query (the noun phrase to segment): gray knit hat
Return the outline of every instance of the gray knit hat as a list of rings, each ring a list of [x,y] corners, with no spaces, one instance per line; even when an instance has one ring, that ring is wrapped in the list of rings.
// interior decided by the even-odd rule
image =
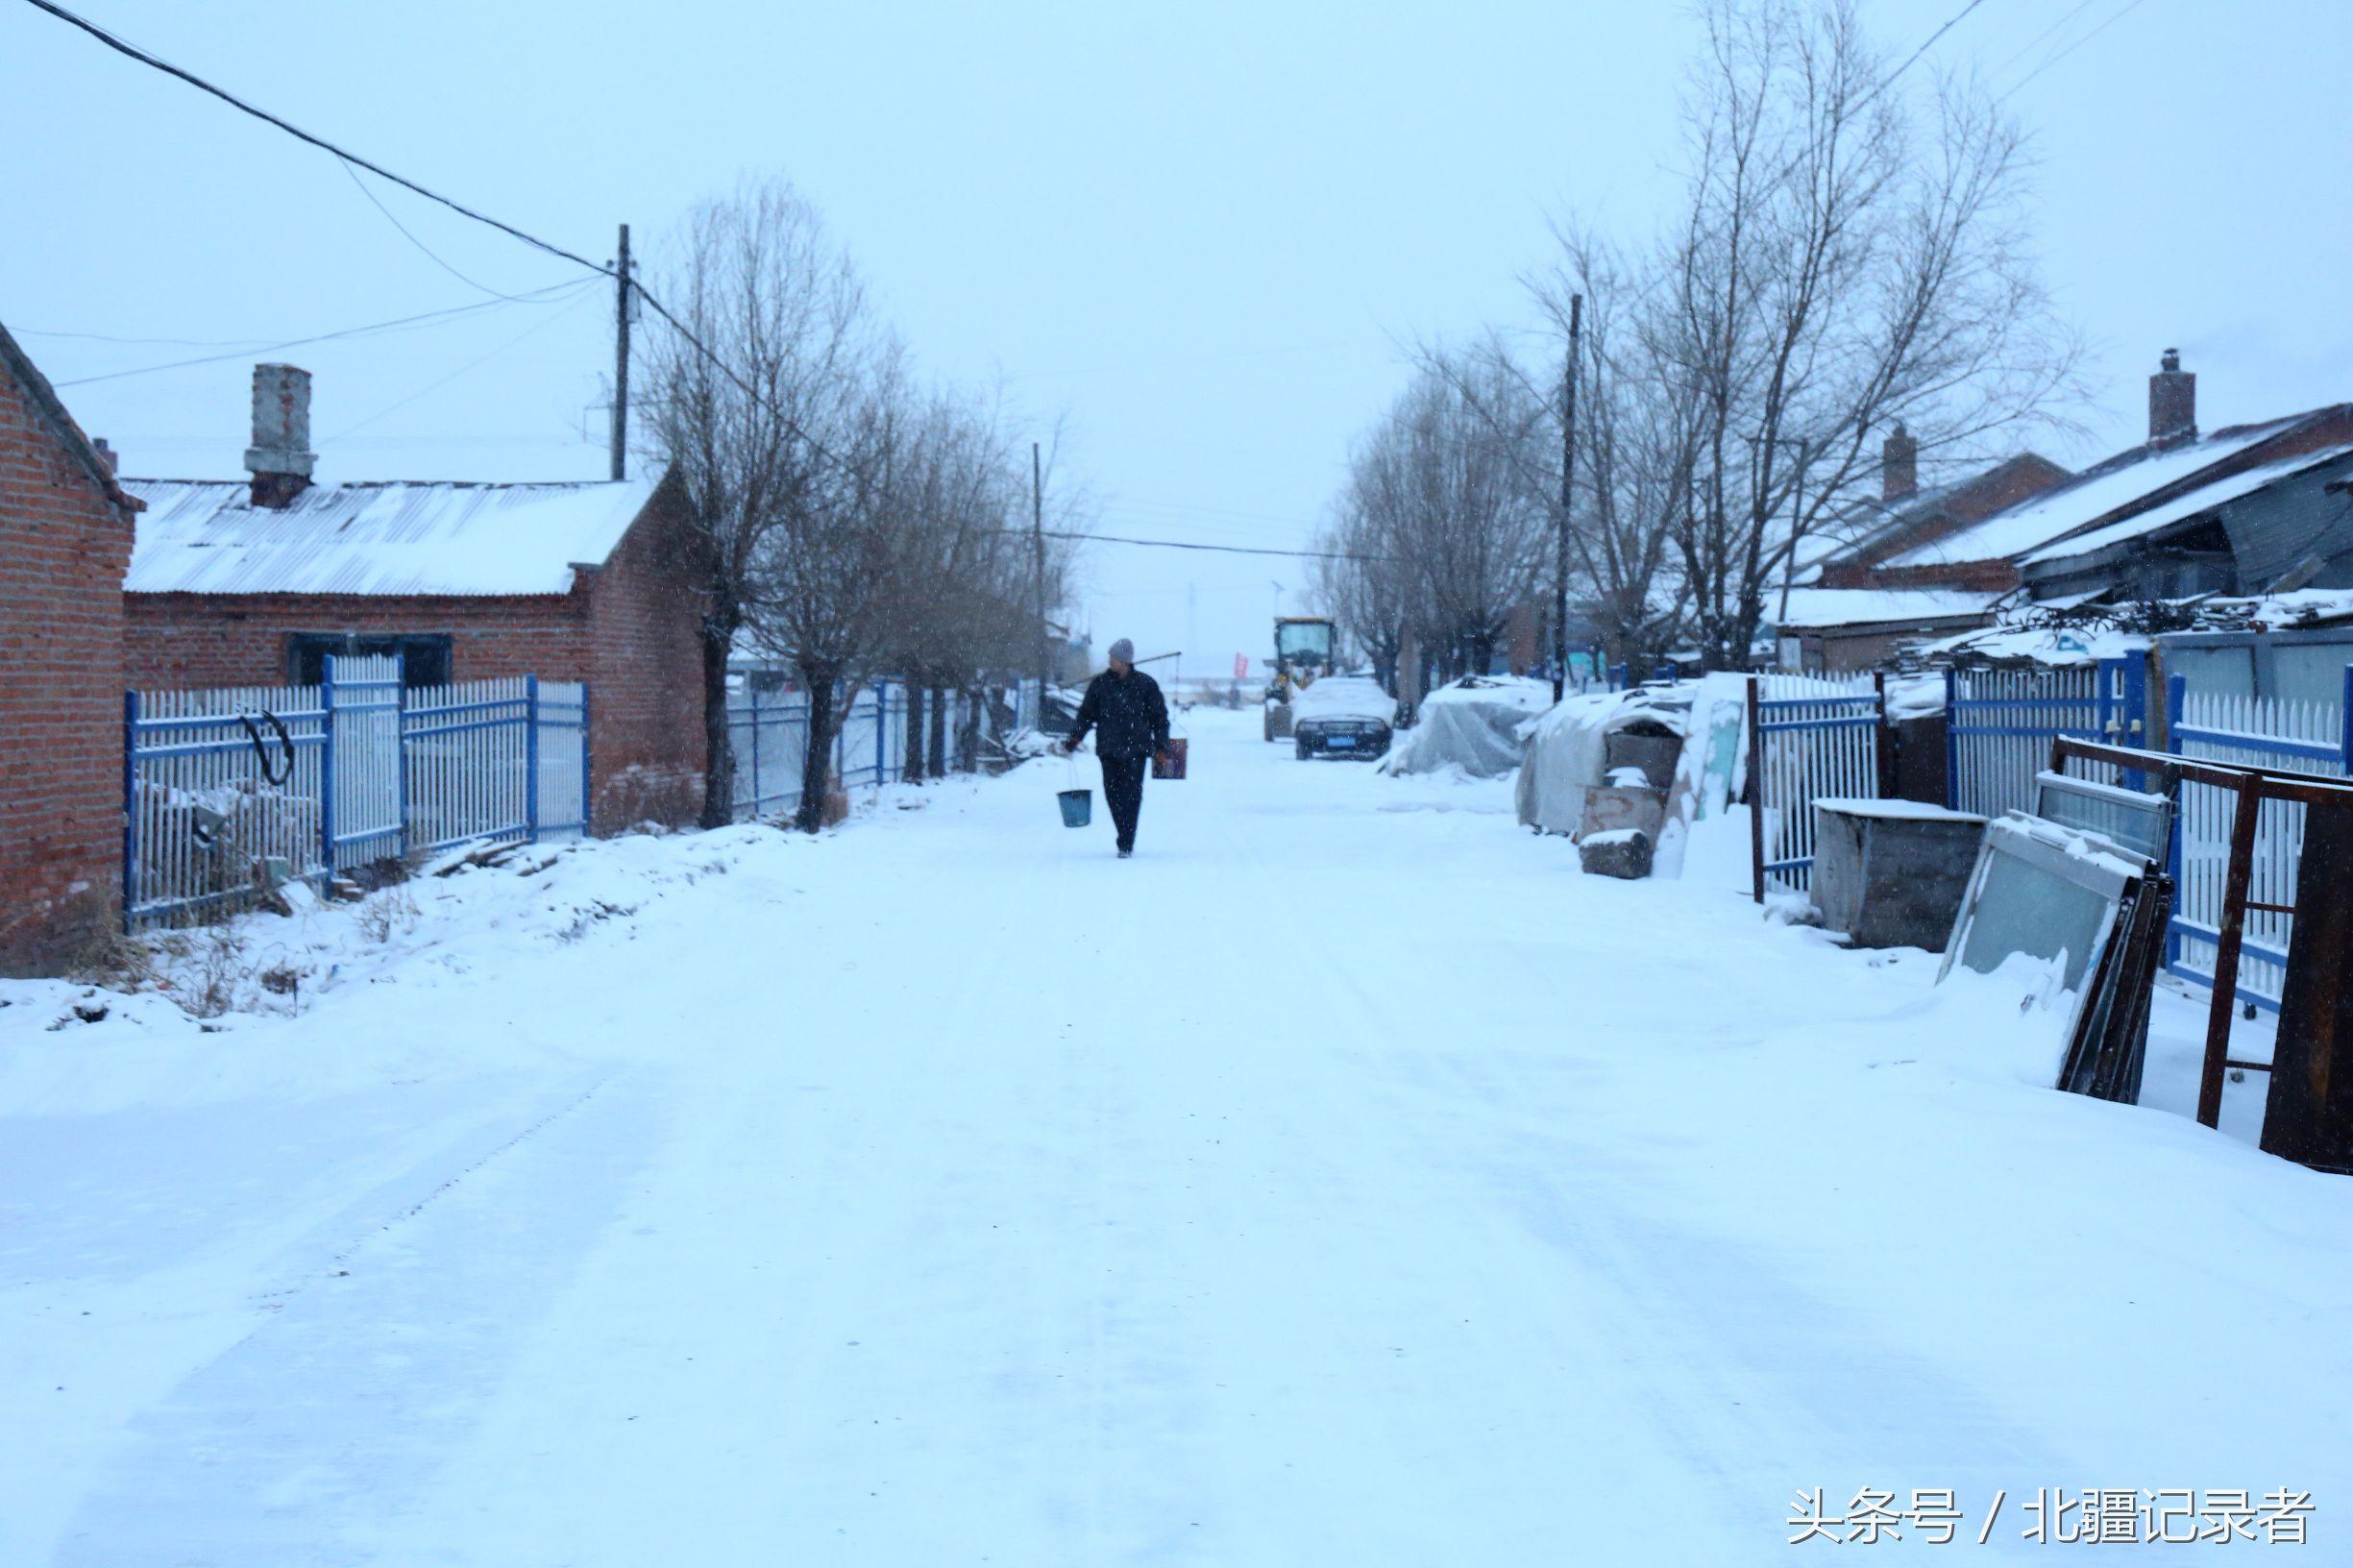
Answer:
[[[1134,643],[1129,638],[1122,637],[1113,642],[1108,649],[1108,658],[1133,664],[1135,656]]]

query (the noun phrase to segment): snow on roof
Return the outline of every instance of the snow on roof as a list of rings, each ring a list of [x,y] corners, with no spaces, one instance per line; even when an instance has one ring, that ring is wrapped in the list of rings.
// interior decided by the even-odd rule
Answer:
[[[1787,613],[1777,618],[1779,627],[1823,627],[1891,623],[1922,623],[1987,615],[2001,596],[1991,593],[1935,589],[1904,590],[1804,588],[1789,592]]]
[[[2084,534],[2056,541],[2022,557],[2023,563],[2030,564],[2083,555],[2120,542],[2153,533],[2206,510],[2253,492],[2301,470],[2317,466],[2353,453],[2353,445],[2341,445],[2262,465],[2211,482],[2165,503]]]
[[[1893,555],[1879,565],[1900,567],[2005,559],[2046,545],[2147,495],[2268,439],[2310,416],[2301,414],[2265,424],[2230,429],[2174,449],[2156,452],[2136,448],[1964,528]]]
[[[1924,661],[1971,664],[1979,662],[2019,663],[2064,667],[2080,666],[2146,649],[2150,640],[2147,636],[2102,627],[2005,625],[1967,631],[1919,647],[1913,652]]]
[[[575,565],[601,565],[608,558],[657,488],[653,479],[545,483],[378,482],[317,486],[304,490],[283,509],[252,506],[247,481],[124,480],[124,489],[145,502],[124,588],[131,593],[380,595],[561,595],[572,591]]]

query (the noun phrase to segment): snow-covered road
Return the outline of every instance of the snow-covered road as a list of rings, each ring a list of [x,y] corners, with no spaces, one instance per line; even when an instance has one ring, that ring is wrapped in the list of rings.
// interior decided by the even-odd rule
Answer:
[[[53,1032],[63,988],[15,988],[0,1079],[0,1420],[18,1440],[0,1477],[0,1564],[1506,1564],[1782,1561],[1794,1492],[1954,1488],[1972,1539],[1998,1489],[2009,1498],[1981,1559],[2040,1555],[2018,1538],[2036,1486],[2316,1488],[2315,1560],[2353,1560],[2353,1191],[2168,1116],[2029,1088],[2036,1020],[1992,981],[1929,992],[1924,957],[1843,954],[1708,884],[1581,879],[1570,847],[1516,829],[1506,786],[1392,780],[1258,744],[1254,716],[1196,716],[1192,780],[1151,787],[1136,861],[1053,821],[1060,765],[937,789],[814,844],[764,829],[590,846],[526,879],[507,870],[427,884],[414,935],[353,956],[306,1013],[205,1033],[152,999]]]

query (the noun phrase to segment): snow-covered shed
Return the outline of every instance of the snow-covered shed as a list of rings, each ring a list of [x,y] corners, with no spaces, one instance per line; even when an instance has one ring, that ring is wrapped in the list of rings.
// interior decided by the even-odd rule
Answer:
[[[126,683],[145,690],[313,682],[329,653],[402,653],[410,686],[529,674],[590,683],[592,826],[606,832],[648,819],[682,824],[699,812],[705,761],[701,710],[700,597],[690,569],[682,492],[674,478],[510,484],[454,481],[311,483],[307,374],[292,366],[257,365],[247,480],[125,479],[124,489],[144,503],[124,585]]]

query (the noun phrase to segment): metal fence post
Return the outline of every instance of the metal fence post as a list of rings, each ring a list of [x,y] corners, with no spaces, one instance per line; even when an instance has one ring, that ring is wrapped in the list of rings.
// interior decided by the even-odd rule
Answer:
[[[886,679],[877,681],[875,693],[876,722],[876,788],[892,781],[889,775],[890,715],[889,710],[890,683]]]
[[[126,689],[124,706],[123,826],[123,864],[120,910],[125,931],[130,930],[137,894],[137,830],[136,787],[139,699],[137,691]],[[2348,675],[2353,677],[2353,667],[2348,667]]]
[[[2174,887],[2174,907],[2177,914],[2184,902],[2182,846],[2189,825],[2185,819],[2183,794],[2189,786],[2184,783],[2176,785],[2174,804],[2175,821],[2169,835],[2168,874]],[[2168,676],[2165,683],[2166,750],[2173,755],[2183,755],[2183,738],[2180,732],[2186,702],[2186,674],[2176,674]],[[2169,918],[2166,946],[2166,964],[2169,969],[2181,962],[2184,943],[2176,920]],[[2348,666],[2349,684],[2353,684],[2353,666]]]
[[[322,706],[321,728],[322,739],[320,766],[322,888],[331,885],[335,868],[335,681],[337,655],[328,653],[323,659],[321,697]]]
[[[1876,720],[1874,735],[1875,785],[1876,794],[1881,798],[1894,798],[1899,796],[1897,734],[1891,723],[1887,703],[1885,671],[1876,671],[1873,676]]]
[[[526,825],[527,842],[537,843],[539,835],[539,683],[537,674],[526,675],[526,778],[527,784]]]
[[[1959,810],[1959,723],[1957,672],[1948,667],[1944,674],[1945,697],[1946,761],[1945,803],[1948,809]]]
[[[1752,895],[1755,902],[1762,904],[1765,890],[1763,812],[1765,805],[1763,781],[1760,698],[1760,677],[1751,674],[1747,680],[1748,775],[1746,792],[1749,797],[1752,875]]]
[[[2353,663],[2348,663],[2342,674],[2342,693],[2341,700],[2341,757],[2348,776],[2353,776]]]
[[[746,676],[750,717],[750,768],[752,786],[751,817],[756,821],[760,816],[764,806],[760,761],[761,745],[760,684],[756,674]]]
[[[583,839],[593,836],[591,823],[593,759],[591,718],[591,683],[584,679],[581,683],[579,745],[580,784],[581,835]]]
[[[397,704],[393,728],[400,855],[404,861],[410,852],[408,751],[407,745],[408,712],[404,654],[395,654],[393,662]]]

